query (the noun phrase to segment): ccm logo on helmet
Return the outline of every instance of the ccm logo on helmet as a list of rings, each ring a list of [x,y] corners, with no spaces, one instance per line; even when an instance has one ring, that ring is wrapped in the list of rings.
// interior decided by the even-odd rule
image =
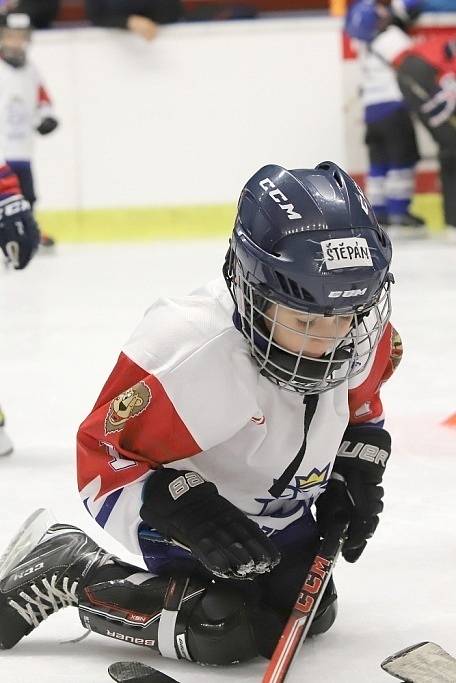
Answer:
[[[282,210],[286,211],[288,220],[293,220],[302,218],[302,215],[294,211],[294,205],[290,203],[286,203],[288,199],[281,191],[268,177],[259,182],[260,187],[272,198],[274,202],[278,203]]]
[[[331,291],[328,296],[330,298],[337,298],[341,297],[346,298],[350,297],[361,296],[365,294],[368,288],[362,288],[364,289],[348,290],[341,290]]]

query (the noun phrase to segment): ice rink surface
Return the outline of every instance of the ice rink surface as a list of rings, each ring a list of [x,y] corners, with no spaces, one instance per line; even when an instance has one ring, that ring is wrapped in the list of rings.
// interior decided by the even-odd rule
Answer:
[[[392,434],[394,451],[385,476],[385,511],[379,527],[361,560],[352,566],[341,560],[334,574],[339,595],[339,616],[331,631],[306,643],[288,683],[379,683],[393,680],[378,667],[381,659],[411,643],[432,639],[456,654],[456,430],[439,425],[446,416],[456,411],[456,245],[432,240],[397,243],[394,257],[393,322],[403,337],[405,352],[401,366],[383,391],[388,427]],[[53,256],[38,256],[24,273],[0,269],[0,399],[6,413],[8,430],[16,445],[15,454],[0,461],[0,546],[5,546],[25,517],[37,507],[50,507],[60,520],[80,525],[106,548],[134,561],[87,516],[76,491],[74,456],[76,427],[90,410],[123,344],[149,304],[158,296],[183,294],[218,274],[226,248],[225,240],[201,242],[159,242],[138,245],[60,246]],[[75,609],[69,608],[51,617],[12,651],[0,653],[0,683],[101,683],[108,680],[107,664],[119,659],[135,659],[151,663],[183,683],[260,682],[266,662],[258,660],[249,665],[217,669],[159,659],[143,648],[122,644],[93,634],[78,644],[61,643],[84,633]]]

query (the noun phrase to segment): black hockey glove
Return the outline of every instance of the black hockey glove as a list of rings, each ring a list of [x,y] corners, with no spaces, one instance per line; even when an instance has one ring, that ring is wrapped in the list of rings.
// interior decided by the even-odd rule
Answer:
[[[456,39],[454,40],[450,40],[444,47],[444,54],[446,59],[451,60],[456,57]]]
[[[319,496],[316,503],[317,521],[322,537],[342,520],[349,519],[348,534],[341,553],[348,562],[354,562],[359,558],[367,544],[367,540],[374,534],[379,521],[379,515],[383,509],[383,489],[380,485],[386,464],[391,451],[391,439],[389,433],[381,428],[373,426],[349,426],[346,430],[334,464],[332,476],[324,493]]]
[[[440,79],[439,84],[439,88],[420,108],[421,112],[426,115],[429,126],[435,128],[447,122],[454,113],[456,109],[456,76],[449,74]]]
[[[37,132],[42,135],[46,135],[54,131],[59,125],[57,120],[53,117],[49,116],[44,118],[36,128]]]
[[[146,482],[144,488],[144,502],[140,512],[142,519],[152,528],[156,529],[168,539],[177,542],[190,550],[209,572],[223,578],[249,579],[272,569],[280,560],[280,555],[273,544],[254,522],[230,502],[219,494],[215,484],[204,480],[198,473],[190,471],[180,471],[170,468],[162,468],[153,473]]]
[[[16,195],[0,200],[0,246],[9,262],[10,261],[15,269],[22,269],[27,265],[35,252],[39,244],[40,236],[38,226],[31,212],[29,202],[20,195]]]

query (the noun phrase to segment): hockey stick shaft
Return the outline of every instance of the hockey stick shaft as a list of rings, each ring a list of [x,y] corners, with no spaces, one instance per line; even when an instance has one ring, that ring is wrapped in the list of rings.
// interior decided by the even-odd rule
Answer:
[[[283,632],[278,642],[263,678],[263,683],[282,683],[290,669],[306,637],[330,578],[336,561],[344,543],[347,524],[330,533],[322,542],[318,553],[315,557]]]
[[[395,66],[383,57],[378,51],[370,49],[370,51],[384,64],[391,68],[393,72],[395,72],[397,80],[399,86],[403,85],[407,86],[412,93],[422,104],[428,102],[431,97],[436,94],[436,91],[431,92],[426,89],[420,81],[415,78],[412,74],[399,71],[400,67]],[[446,123],[456,128],[456,113],[454,112],[447,119]],[[434,85],[437,89],[439,86],[437,80]]]

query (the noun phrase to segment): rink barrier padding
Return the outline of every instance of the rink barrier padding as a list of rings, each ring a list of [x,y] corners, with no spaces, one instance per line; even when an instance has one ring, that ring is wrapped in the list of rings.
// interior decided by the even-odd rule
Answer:
[[[61,242],[83,243],[90,242],[105,242],[159,240],[165,239],[178,240],[229,236],[233,227],[236,211],[236,204],[210,206],[154,207],[143,207],[70,211],[48,211],[38,212],[37,216],[41,229]]]
[[[233,227],[236,211],[236,204],[186,206],[174,207],[142,207],[110,209],[99,209],[72,211],[60,210],[38,212],[37,216],[42,230],[56,238],[60,242],[80,243],[159,240],[167,239],[174,240],[222,237],[228,237]],[[425,218],[431,230],[437,231],[443,227],[441,201],[438,195],[424,194],[416,196],[412,208],[415,213]]]

